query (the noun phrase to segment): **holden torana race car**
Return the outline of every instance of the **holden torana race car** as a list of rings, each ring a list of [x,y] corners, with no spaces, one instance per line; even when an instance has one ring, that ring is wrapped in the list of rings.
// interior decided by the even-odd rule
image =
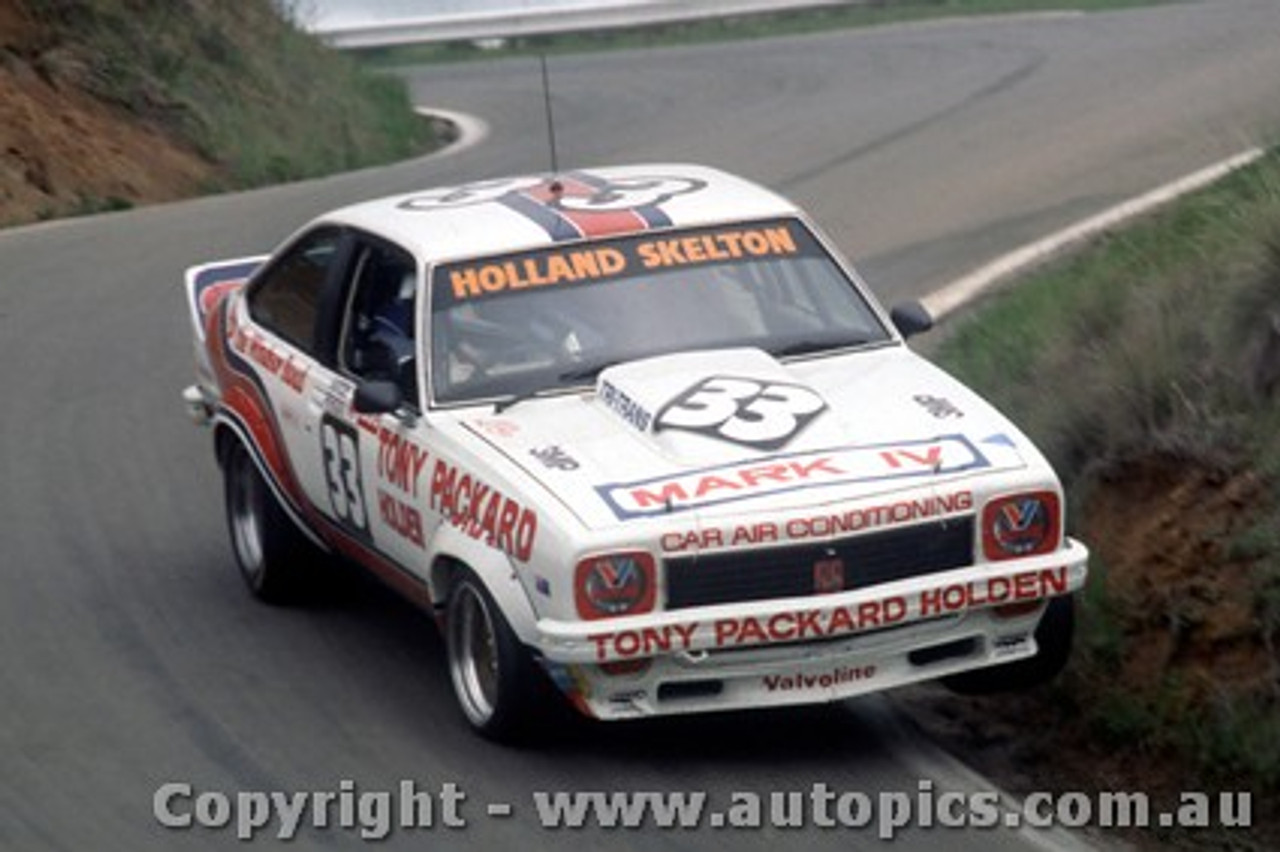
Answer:
[[[903,340],[931,323],[915,302],[886,313],[828,241],[793,204],[747,181],[709,168],[665,165],[613,168],[480,182],[366,202],[319,217],[271,255],[195,266],[185,278],[196,337],[197,383],[184,394],[193,417],[212,427],[234,555],[252,592],[268,602],[286,602],[311,582],[324,550],[357,562],[438,617],[457,701],[470,724],[488,737],[519,731],[553,683],[583,714],[604,719],[828,701],[936,677],[969,691],[1014,686],[1051,677],[1067,658],[1072,626],[1071,595],[1085,584],[1087,550],[1065,535],[1062,491],[1051,467],[1024,435],[974,393],[912,352]]]

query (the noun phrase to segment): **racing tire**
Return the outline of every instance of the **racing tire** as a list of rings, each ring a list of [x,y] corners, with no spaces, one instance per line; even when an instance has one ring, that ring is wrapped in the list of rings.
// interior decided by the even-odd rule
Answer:
[[[1055,678],[1065,666],[1070,656],[1075,624],[1075,606],[1074,595],[1051,598],[1034,634],[1038,648],[1036,655],[1027,659],[949,676],[942,679],[943,684],[952,691],[964,695],[983,695],[1024,690],[1047,683]]]
[[[459,568],[449,589],[445,625],[445,642],[449,673],[458,704],[470,726],[484,738],[499,742],[515,742],[524,738],[541,712],[544,678],[527,649],[522,645],[485,586],[470,569]]]
[[[284,604],[298,601],[302,590],[302,566],[312,559],[315,549],[284,511],[247,450],[238,442],[232,442],[224,459],[224,484],[225,506],[232,547],[242,578],[255,597],[272,604]]]

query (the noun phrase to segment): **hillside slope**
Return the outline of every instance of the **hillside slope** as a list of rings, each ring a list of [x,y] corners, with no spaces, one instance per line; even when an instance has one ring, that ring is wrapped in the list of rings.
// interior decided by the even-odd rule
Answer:
[[[283,19],[269,0],[241,0],[234,4],[187,0],[0,0],[0,226],[316,175],[404,157],[430,146],[429,130],[412,112],[402,84],[394,78],[373,75],[316,42]]]

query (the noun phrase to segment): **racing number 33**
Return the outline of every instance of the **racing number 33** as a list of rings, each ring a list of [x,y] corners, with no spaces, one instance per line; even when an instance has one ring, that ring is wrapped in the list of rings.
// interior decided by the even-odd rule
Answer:
[[[324,470],[331,505],[336,519],[357,532],[368,533],[368,520],[363,495],[360,463],[358,451],[358,436],[353,428],[327,416],[321,422],[321,438]]]
[[[679,428],[767,450],[777,449],[785,444],[827,407],[819,395],[807,387],[784,383],[765,383],[751,379],[718,376],[709,378],[690,388],[667,404],[657,416],[656,428]]]

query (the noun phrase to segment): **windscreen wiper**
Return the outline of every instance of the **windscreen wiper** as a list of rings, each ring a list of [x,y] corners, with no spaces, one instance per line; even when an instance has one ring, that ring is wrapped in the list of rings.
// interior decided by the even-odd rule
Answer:
[[[557,377],[560,382],[576,382],[594,380],[598,377],[600,373],[609,368],[623,362],[623,359],[613,359],[586,366],[581,367],[561,373]]]
[[[516,393],[494,400],[494,407],[493,414],[498,415],[517,404],[535,397],[539,394],[541,389]]]
[[[563,383],[575,383],[595,380],[601,372],[622,362],[626,359],[614,359],[566,371],[557,375],[557,381]],[[517,393],[495,400],[494,405],[494,415],[499,414],[517,404],[539,395],[546,387]]]
[[[768,350],[776,358],[780,358],[806,354],[837,348],[846,348],[865,345],[872,342],[866,338],[856,337],[846,338],[806,339],[791,342],[782,346]]]

